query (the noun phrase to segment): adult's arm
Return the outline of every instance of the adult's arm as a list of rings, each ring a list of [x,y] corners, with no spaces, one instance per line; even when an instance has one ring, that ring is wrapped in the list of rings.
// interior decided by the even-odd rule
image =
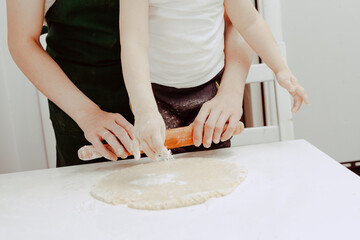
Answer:
[[[217,143],[228,140],[232,135],[238,122],[243,114],[242,106],[243,100],[244,89],[247,77],[254,53],[234,27],[226,14],[225,16],[225,67],[223,76],[216,96],[211,100],[205,103],[202,107],[194,122],[194,131],[193,138],[195,146],[200,146],[202,142],[204,147],[210,147],[212,142]],[[222,132],[226,123],[228,123],[225,133]]]
[[[121,115],[102,111],[99,107],[81,92],[68,78],[58,65],[46,52],[42,47],[39,40],[42,28],[44,17],[44,0],[7,0],[8,36],[8,46],[13,59],[21,70],[34,85],[46,96],[70,116],[80,127],[84,132],[86,139],[93,144],[98,151],[105,157],[112,160],[116,160],[118,156],[123,158],[127,156],[124,147],[131,153],[135,145],[131,139],[133,128]],[[105,139],[110,145],[116,154],[104,147],[101,141]]]

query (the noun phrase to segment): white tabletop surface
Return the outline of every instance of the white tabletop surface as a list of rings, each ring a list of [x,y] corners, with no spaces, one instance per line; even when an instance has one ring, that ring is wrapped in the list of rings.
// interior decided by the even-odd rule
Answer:
[[[222,198],[213,198],[202,204],[184,208],[156,211],[137,210],[122,206],[113,206],[93,199],[89,194],[92,185],[101,178],[116,170],[149,161],[145,159],[139,162],[129,161],[110,162],[71,167],[24,172],[0,175],[0,239],[8,240],[17,239],[122,239],[170,239],[287,239],[317,239],[360,239],[360,178],[337,162],[304,140],[238,147],[205,152],[188,153],[182,156],[196,156],[226,159],[245,167],[249,171],[246,180],[231,194]]]

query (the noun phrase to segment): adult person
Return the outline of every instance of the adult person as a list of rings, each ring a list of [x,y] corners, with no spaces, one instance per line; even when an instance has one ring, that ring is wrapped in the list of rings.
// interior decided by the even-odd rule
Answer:
[[[77,151],[81,146],[91,143],[106,159],[115,160],[119,157],[126,158],[128,153],[135,154],[139,151],[135,139],[133,123],[134,119],[123,80],[120,56],[119,27],[119,0],[98,1],[94,0],[81,0],[77,1],[57,0],[46,13],[45,18],[48,25],[47,47],[46,52],[42,47],[39,40],[44,20],[44,9],[49,1],[41,0],[7,0],[8,29],[8,41],[10,53],[18,66],[29,79],[49,100],[50,116],[56,136],[57,167],[81,164],[85,163],[78,159]],[[231,53],[226,56],[228,61],[223,80],[236,76],[237,81],[233,88],[238,90],[233,97],[239,99],[237,108],[232,109],[233,113],[240,117],[242,113],[241,109],[243,88],[252,57],[251,50],[241,39],[234,29],[229,26],[229,39],[227,47]],[[228,102],[215,99],[205,106],[208,109],[225,107]],[[104,141],[111,145],[113,152],[103,146]]]

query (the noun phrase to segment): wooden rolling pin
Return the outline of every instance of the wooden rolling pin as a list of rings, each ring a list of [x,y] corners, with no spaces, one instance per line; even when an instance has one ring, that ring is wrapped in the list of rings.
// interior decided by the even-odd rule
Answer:
[[[165,145],[167,149],[171,149],[181,147],[189,146],[193,145],[193,126],[191,125],[189,126],[171,129],[166,130],[166,136]],[[94,160],[103,156],[91,145],[87,145],[82,147],[78,151],[78,158],[84,161]],[[238,135],[243,131],[244,127],[243,123],[239,121],[233,134],[234,135]],[[110,145],[105,144],[103,145],[111,151],[113,151]],[[223,133],[226,129],[228,124],[226,124]]]

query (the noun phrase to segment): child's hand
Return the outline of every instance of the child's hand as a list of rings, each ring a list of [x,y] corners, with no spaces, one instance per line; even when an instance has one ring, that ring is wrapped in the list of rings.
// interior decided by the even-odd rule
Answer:
[[[279,84],[284,88],[293,96],[294,100],[294,101],[291,112],[295,113],[299,110],[303,102],[303,100],[306,104],[310,104],[309,103],[308,97],[304,89],[299,83],[298,81],[289,69],[285,69],[276,73],[276,77]]]
[[[212,142],[216,144],[220,142],[220,139],[223,142],[228,140],[233,134],[235,130],[236,126],[240,119],[243,113],[242,106],[242,102],[243,96],[240,92],[233,90],[228,89],[226,92],[219,90],[216,96],[208,102],[204,103],[193,123],[194,127],[193,136],[194,145],[199,147],[202,143],[204,147],[209,148]],[[223,130],[226,123],[228,123],[228,125],[225,132],[223,134]]]
[[[164,147],[165,137],[165,133],[166,129],[164,121],[160,113],[156,111],[156,112],[141,113],[139,116],[135,116],[135,134],[145,154],[153,160],[156,160],[158,156],[162,156],[167,153],[163,151],[167,149]]]

